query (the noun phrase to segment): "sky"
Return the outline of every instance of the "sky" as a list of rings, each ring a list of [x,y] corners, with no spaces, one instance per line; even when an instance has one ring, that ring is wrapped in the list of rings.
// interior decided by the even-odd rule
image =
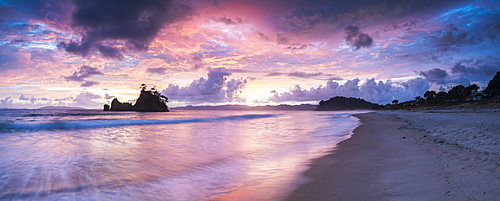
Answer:
[[[143,82],[169,98],[169,106],[238,104],[252,105],[311,104],[336,96],[356,97],[380,104],[387,104],[393,100],[406,101],[422,95],[428,90],[449,90],[454,86],[476,84],[483,89],[500,68],[500,1],[496,0],[374,0],[370,1],[360,0],[341,1],[331,0],[289,0],[285,1],[263,0],[72,0],[0,0],[0,108],[37,108],[45,106],[74,106],[98,109],[115,98],[123,102],[136,100]]]

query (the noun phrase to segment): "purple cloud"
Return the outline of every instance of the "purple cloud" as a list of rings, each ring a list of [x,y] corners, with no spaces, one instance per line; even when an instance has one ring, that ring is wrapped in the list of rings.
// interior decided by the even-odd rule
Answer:
[[[420,71],[419,74],[420,75],[424,76],[427,81],[432,82],[438,84],[447,84],[446,79],[448,76],[447,72],[444,70],[437,68],[433,68],[433,69],[426,71]]]
[[[290,42],[288,37],[283,33],[277,33],[276,36],[276,42],[279,44],[289,44]]]
[[[76,106],[90,108],[100,108],[102,107],[102,103],[95,102],[94,100],[96,99],[100,99],[101,97],[101,96],[87,92],[82,92],[76,96],[73,100],[73,104],[71,105]]]
[[[143,51],[148,49],[149,45],[156,37],[161,28],[168,24],[181,20],[193,13],[192,8],[187,6],[176,1],[152,0],[132,0],[125,3],[120,0],[110,0],[106,1],[94,0],[73,0],[76,7],[72,14],[72,26],[74,30],[80,32],[82,36],[81,41],[60,42],[58,47],[71,53],[85,57],[90,55],[94,51],[100,52],[102,56],[115,59],[123,59],[122,50],[129,49]],[[125,44],[125,48],[119,48],[120,44]]]
[[[228,25],[232,25],[239,24],[243,23],[243,22],[242,18],[234,18],[236,19],[229,18],[225,16],[217,18],[215,18],[216,23],[217,22],[220,22]]]
[[[147,68],[147,70],[146,71],[150,73],[163,74],[165,74],[167,70],[167,68],[163,67],[159,67],[155,68]]]
[[[84,82],[79,86],[84,87],[89,87],[99,84],[99,82],[95,81],[86,81]]]
[[[285,73],[273,72],[266,75],[267,76],[283,76],[281,75],[292,77],[309,78],[313,77],[326,76],[332,76],[331,74],[327,74],[320,72],[316,73],[298,72],[298,71],[296,72]],[[336,80],[340,79],[337,77],[332,78]],[[329,80],[331,80],[330,78]]]
[[[223,68],[216,68],[208,71],[208,78],[200,78],[195,80],[185,87],[181,87],[177,85],[170,84],[166,89],[161,92],[162,93],[169,97],[170,100],[184,101],[190,103],[217,102],[224,102],[241,101],[242,99],[238,96],[238,92],[242,89],[247,82],[245,79],[232,79],[228,81],[226,77],[232,74],[230,70]]]
[[[102,75],[102,73],[96,68],[85,65],[82,65],[79,70],[74,72],[73,75],[65,77],[64,78],[68,81],[76,81],[81,82],[85,80],[83,79],[96,75]]]
[[[417,96],[420,96],[426,92],[429,88],[429,83],[424,79],[418,78],[399,83],[394,83],[390,81],[382,82],[383,81],[376,82],[375,79],[368,79],[361,85],[359,85],[360,80],[356,78],[357,79],[348,80],[343,85],[333,81],[328,81],[325,86],[319,86],[315,88],[305,89],[302,88],[298,85],[288,91],[280,93],[274,93],[270,100],[275,102],[298,101],[316,101],[328,99],[335,96],[340,96],[362,98],[368,101],[384,104],[389,103],[394,99],[403,100],[410,100]]]
[[[350,25],[350,26],[345,27],[345,30],[346,36],[345,36],[347,44],[351,45],[351,46],[355,47],[355,50],[359,50],[362,47],[370,47],[372,44],[373,40],[368,34],[362,33],[359,29],[359,27]]]

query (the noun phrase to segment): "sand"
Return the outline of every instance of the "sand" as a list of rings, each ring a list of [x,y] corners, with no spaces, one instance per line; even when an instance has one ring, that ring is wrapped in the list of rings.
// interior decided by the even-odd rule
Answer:
[[[500,156],[499,152],[500,118],[500,110],[489,111],[462,111],[378,112],[355,115],[361,120],[362,125],[355,129],[354,134],[351,138],[338,144],[335,150],[325,156],[311,162],[311,167],[304,175],[313,179],[312,181],[299,187],[285,200],[420,200],[500,200]]]

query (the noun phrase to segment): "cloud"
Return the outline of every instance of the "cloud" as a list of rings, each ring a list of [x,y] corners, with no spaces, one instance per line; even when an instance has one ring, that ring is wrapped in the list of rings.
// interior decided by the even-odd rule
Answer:
[[[49,24],[58,28],[62,28],[68,24],[69,22],[71,11],[70,11],[73,6],[72,2],[69,0],[17,0],[15,1],[10,1],[3,3],[4,7],[0,7],[0,12],[1,13],[6,12],[6,18],[17,19],[33,19],[37,20],[44,21]],[[0,15],[0,23],[2,16]]]
[[[155,68],[147,68],[147,70],[146,71],[150,73],[163,74],[165,74],[167,70],[167,68],[163,67],[159,67]]]
[[[200,69],[204,68],[204,63],[202,57],[201,57],[197,55],[192,55],[191,60],[192,61],[195,63],[193,67],[196,71],[196,69]]]
[[[99,82],[95,81],[86,81],[84,82],[79,86],[84,87],[89,87],[99,84]]]
[[[30,61],[30,57],[26,54],[9,46],[5,45],[1,45],[0,48],[0,72],[15,69],[20,69],[25,68],[29,65],[26,64]]]
[[[279,13],[278,22],[281,28],[291,31],[299,31],[306,34],[316,33],[316,34],[336,32],[349,25],[354,24],[365,26],[376,24],[394,23],[395,19],[411,19],[415,16],[424,16],[429,11],[442,8],[455,2],[452,0],[442,0],[438,1],[426,0],[408,0],[404,1],[396,0],[372,1],[359,0],[343,1],[305,0],[293,0],[281,5],[285,10]],[[411,28],[412,25],[404,23],[390,29],[399,28]]]
[[[192,8],[178,2],[180,1],[152,0],[132,0],[125,2],[118,0],[110,0],[106,1],[96,0],[73,0],[76,7],[72,14],[72,26],[75,31],[79,32],[82,36],[81,41],[60,42],[58,47],[71,53],[85,57],[90,55],[95,51],[100,52],[103,57],[117,59],[123,59],[122,52],[127,49],[143,51],[148,49],[149,45],[156,37],[158,33],[164,26],[186,18],[193,13]]]
[[[48,100],[49,102],[52,101],[48,98],[40,98],[32,97],[34,96],[29,97],[22,95],[19,98],[19,100],[24,101],[28,101],[32,104],[37,104],[37,101],[43,101],[47,102]]]
[[[96,68],[85,65],[82,65],[79,70],[74,72],[73,75],[64,77],[67,81],[75,81],[79,82],[86,81],[83,79],[96,75],[102,75],[102,73]]]
[[[347,44],[351,45],[351,46],[355,47],[355,50],[359,50],[362,47],[369,47],[372,45],[373,39],[367,34],[361,32],[357,26],[354,26],[350,25],[346,27],[345,26],[345,30],[346,36],[345,36]]]
[[[287,49],[295,50],[296,49],[307,49],[307,45],[305,44],[296,43],[292,44],[294,46],[291,46],[287,47]]]
[[[100,52],[103,57],[114,59],[122,60],[123,58],[123,56],[118,48],[116,48],[104,45],[98,45],[97,48],[99,52]]]
[[[7,107],[12,105],[13,104],[13,100],[10,96],[3,99],[0,99],[0,102],[3,107]]]
[[[283,33],[277,33],[276,36],[276,42],[279,44],[289,44],[290,42],[288,37]]]
[[[216,68],[208,71],[208,78],[200,78],[195,80],[185,87],[181,87],[177,85],[170,84],[162,93],[169,97],[170,100],[179,101],[183,101],[188,103],[221,102],[228,102],[241,101],[242,99],[238,96],[238,92],[242,89],[247,82],[245,79],[232,79],[228,81],[226,77],[232,74],[230,70],[223,68]]]
[[[458,28],[455,24],[449,24],[444,27],[444,28],[431,33],[431,39],[433,39],[433,42],[436,47],[440,48],[440,50],[445,51],[449,50],[449,49],[467,44],[474,44],[474,39],[472,38],[468,38],[467,36],[467,32],[463,30]]]
[[[388,32],[386,31],[396,30],[400,30],[411,31],[415,28],[420,28],[423,26],[421,25],[420,25],[418,20],[414,19],[410,20],[409,19],[405,19],[405,20],[394,23],[392,25],[384,27],[383,31]]]
[[[273,72],[266,75],[267,76],[281,76],[283,75],[293,77],[308,78],[322,76],[331,76],[331,74],[325,74],[321,72],[316,73],[298,72],[299,71],[295,72],[285,73]],[[335,80],[337,80],[340,78],[334,77]]]
[[[93,94],[89,92],[82,92],[76,96],[73,100],[73,104],[70,105],[75,106],[89,108],[98,108],[102,107],[102,103],[99,103],[94,100],[96,99],[100,99],[101,97],[101,96]]]
[[[490,23],[488,24],[484,27],[487,32],[487,36],[490,42],[499,42],[498,35],[500,32],[500,22],[495,22],[497,23]]]
[[[113,96],[112,96],[106,93],[104,97],[104,99],[110,99],[115,97]]]
[[[433,68],[433,69],[426,71],[420,71],[419,74],[420,75],[424,76],[427,81],[432,82],[438,84],[447,84],[446,79],[448,76],[447,72],[444,70],[437,68]]]
[[[340,96],[362,98],[368,101],[375,102],[381,104],[390,103],[392,100],[397,99],[401,101],[410,100],[417,96],[422,96],[429,88],[429,83],[424,79],[418,78],[399,83],[394,83],[390,80],[385,82],[380,81],[376,83],[375,79],[368,79],[361,85],[359,85],[360,81],[357,77],[356,79],[348,80],[343,84],[339,84],[338,82],[328,81],[325,86],[319,86],[315,88],[305,89],[302,88],[298,85],[288,91],[280,93],[275,93],[269,100],[276,102],[299,101],[318,101],[327,99],[336,96]]]
[[[271,39],[263,33],[258,31],[256,31],[256,32],[259,37],[258,36],[259,40],[267,42],[271,41]]]
[[[491,61],[491,62],[479,60],[477,61],[471,61],[473,60],[466,61],[466,60],[455,63],[455,64],[451,69],[453,74],[472,75],[477,75],[487,77],[493,77],[496,73],[496,72],[500,71],[500,59],[497,59],[497,61]]]
[[[243,22],[242,18],[238,18],[232,19],[225,16],[217,18],[213,19],[217,22],[219,22],[223,23],[227,25],[232,25],[239,24],[243,23]]]

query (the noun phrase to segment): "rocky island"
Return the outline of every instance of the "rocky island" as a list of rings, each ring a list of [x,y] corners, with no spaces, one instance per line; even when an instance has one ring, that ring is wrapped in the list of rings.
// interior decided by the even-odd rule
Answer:
[[[155,88],[151,88],[151,90],[148,90],[146,85],[142,83],[141,88],[141,92],[139,97],[134,105],[127,102],[123,103],[119,102],[117,98],[112,99],[111,106],[107,104],[104,105],[104,111],[130,111],[151,112],[168,112],[168,106],[165,104],[168,102],[168,98],[165,96],[160,94]]]
[[[319,104],[315,110],[318,111],[323,111],[348,110],[369,109],[376,109],[380,107],[380,105],[363,100],[365,99],[355,98],[351,98],[353,97],[348,98],[339,96],[337,96],[325,101],[323,100],[320,101]]]

